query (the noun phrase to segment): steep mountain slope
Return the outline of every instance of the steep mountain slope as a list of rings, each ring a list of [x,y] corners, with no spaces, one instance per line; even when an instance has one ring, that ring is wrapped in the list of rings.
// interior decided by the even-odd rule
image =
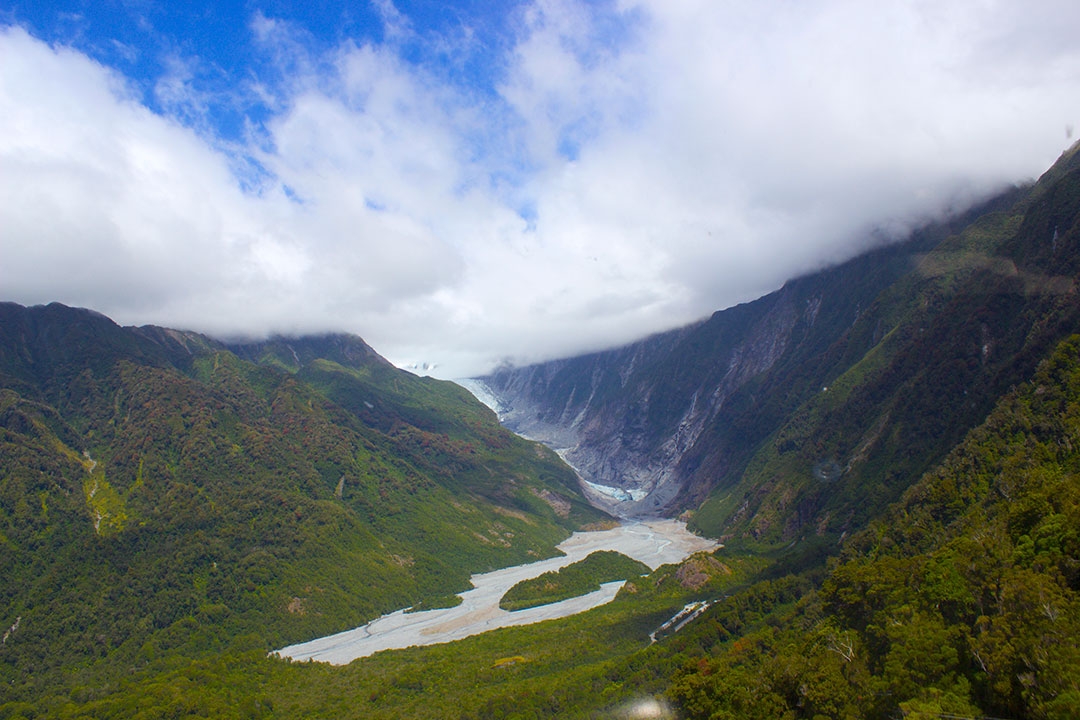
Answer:
[[[839,266],[793,281],[763,299],[717,313],[703,323],[610,352],[524,368],[505,368],[481,380],[501,404],[506,424],[561,448],[587,481],[628,490],[611,508],[623,514],[674,513],[695,508],[694,526],[730,541],[779,546],[801,538],[838,536],[864,523],[938,460],[986,414],[998,396],[1026,377],[1054,343],[1080,325],[1076,288],[1080,249],[1080,164],[1074,147],[1033,187],[1011,191],[957,220],[920,231],[905,243],[883,248]]]
[[[714,609],[680,642],[683,653],[694,647],[705,653],[700,662],[682,666],[671,690],[688,718],[767,717],[951,717],[1074,718],[1080,715],[1080,653],[1074,641],[1080,631],[1080,335],[1061,344],[1030,381],[1004,397],[987,419],[870,528],[854,537],[818,592],[811,591],[790,609],[768,601],[758,606],[776,614],[747,633],[749,597],[767,595],[766,584]]]
[[[0,649],[0,686],[8,697],[38,698],[98,675],[114,676],[118,667],[141,667],[161,656],[231,648],[267,649],[359,624],[384,612],[468,588],[468,574],[547,555],[571,530],[605,518],[576,492],[576,477],[552,452],[502,430],[493,414],[456,385],[399,372],[356,337],[332,336],[227,348],[203,336],[158,328],[121,328],[100,315],[57,305],[29,308],[0,303],[0,625],[8,631]]]
[[[812,373],[802,384],[813,385],[822,373],[802,365],[806,357],[819,356],[881,290],[909,270],[915,255],[933,244],[921,237],[909,246],[882,249],[834,270],[788,283],[783,289],[758,300],[717,313],[702,323],[659,335],[619,349],[522,368],[503,368],[480,380],[497,400],[502,420],[511,428],[559,447],[587,481],[626,492],[606,494],[621,500],[614,508],[629,515],[669,512],[687,483],[687,473],[678,465],[700,440],[714,444],[716,437],[703,435],[707,429],[725,425],[716,418],[735,415],[745,410],[744,386],[782,364],[773,374]],[[771,399],[780,417],[793,403],[784,397]]]

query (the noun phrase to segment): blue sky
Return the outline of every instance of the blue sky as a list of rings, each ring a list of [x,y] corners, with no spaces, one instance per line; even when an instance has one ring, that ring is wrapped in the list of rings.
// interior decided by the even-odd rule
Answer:
[[[206,2],[172,3],[131,0],[107,0],[103,2],[17,3],[7,6],[4,19],[49,42],[73,48],[129,77],[142,93],[141,101],[157,112],[167,114],[170,110],[153,91],[161,78],[175,73],[180,63],[190,75],[187,79],[193,88],[219,99],[211,108],[216,133],[237,140],[246,117],[264,118],[269,110],[255,99],[237,92],[244,83],[256,79],[273,81],[289,67],[280,67],[273,53],[258,43],[256,26],[260,17],[289,26],[292,39],[312,58],[326,54],[343,45],[392,45],[403,60],[441,75],[445,81],[490,94],[504,69],[501,56],[514,35],[515,2],[461,2],[453,4],[424,0],[390,3],[344,2]],[[467,33],[469,43],[458,42]]]
[[[786,279],[842,259],[1005,186],[1036,177],[1072,142],[1080,110],[1080,7],[1071,0],[927,2],[920,0],[770,2],[686,0],[455,2],[430,1],[169,3],[146,0],[53,3],[1,1],[0,13],[0,297],[28,304],[56,301],[98,309],[125,324],[153,323],[194,329],[225,337],[340,330],[360,334],[396,364],[431,363],[443,377],[480,373],[499,361],[527,362],[596,349],[686,323],[778,287]]]

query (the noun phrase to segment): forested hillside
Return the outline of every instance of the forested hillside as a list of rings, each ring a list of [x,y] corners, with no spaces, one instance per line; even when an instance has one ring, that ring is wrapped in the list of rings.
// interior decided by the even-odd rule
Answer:
[[[1080,256],[1080,163],[1074,148],[1032,188],[1016,197],[1009,208],[986,213],[918,258],[911,272],[886,288],[821,357],[805,399],[776,426],[758,429],[762,437],[741,476],[717,483],[695,521],[700,527],[737,535],[749,542],[781,543],[816,537],[835,539],[864,525],[947,453],[973,427],[982,421],[1001,395],[1026,379],[1062,338],[1080,327],[1080,306],[1076,296]],[[698,465],[698,478],[717,466],[708,449],[686,459]],[[754,390],[771,398],[780,394],[775,377]]]
[[[358,339],[346,335],[227,348],[205,337],[158,328],[121,328],[100,315],[59,306],[26,308],[4,303],[0,309],[0,624],[5,631],[0,653],[0,701],[30,701],[40,711],[105,692],[111,680],[157,662],[224,650],[269,649],[364,623],[382,613],[466,589],[470,573],[548,556],[570,531],[605,518],[580,498],[574,475],[552,452],[504,431],[491,413],[458,386],[397,371]]]
[[[819,590],[804,595],[789,612],[771,604],[774,616],[747,632],[739,622],[741,601],[717,609],[680,642],[701,651],[700,661],[682,668],[670,692],[690,718],[792,717],[947,717],[1076,718],[1080,712],[1080,575],[1080,335],[1064,342],[1029,381],[1003,399],[990,417],[880,519],[851,540]]]

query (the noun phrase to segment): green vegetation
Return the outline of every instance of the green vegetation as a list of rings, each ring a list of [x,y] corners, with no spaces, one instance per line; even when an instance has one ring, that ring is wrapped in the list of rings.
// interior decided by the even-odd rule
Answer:
[[[771,716],[883,718],[920,713],[1025,718],[1072,718],[1080,714],[1080,653],[1073,642],[1080,632],[1080,443],[1080,336],[1063,343],[1030,382],[1008,395],[988,418],[934,470],[906,493],[903,501],[850,543],[821,586],[793,604],[771,603],[769,622],[730,632],[726,621],[720,620],[723,634],[697,628],[699,642],[710,642],[711,657],[681,670],[670,691],[690,718]]]
[[[865,257],[813,277],[793,281],[782,291],[804,303],[822,297],[813,330],[792,328],[787,348],[771,368],[735,392],[683,464],[712,487],[707,500],[697,508],[690,525],[706,535],[721,536],[729,547],[764,553],[820,539],[832,546],[877,516],[979,424],[1002,395],[1026,379],[1061,340],[1080,326],[1080,307],[1074,294],[1080,265],[1080,237],[1075,223],[1080,214],[1080,156],[1069,154],[1036,186],[1006,196],[949,235],[939,229],[877,258],[888,267],[900,262],[907,271],[867,295]],[[835,296],[842,291],[862,296],[861,306],[852,309]],[[834,467],[838,472],[820,476],[821,467]]]
[[[0,626],[13,628],[0,648],[0,702],[29,702],[38,713],[108,694],[122,676],[149,678],[190,662],[211,662],[217,653],[257,653],[359,625],[388,611],[442,600],[469,587],[470,574],[550,556],[569,532],[605,519],[578,495],[574,475],[552,452],[500,429],[495,416],[459,387],[397,371],[372,353],[353,353],[354,367],[313,358],[289,373],[278,363],[254,364],[202,337],[156,329],[123,329],[98,315],[56,306],[27,309],[3,303],[0,319]],[[337,349],[365,348],[358,339],[340,338]]]
[[[586,594],[600,589],[604,583],[630,579],[649,573],[649,567],[616,551],[598,551],[592,553],[584,559],[566,566],[556,571],[547,572],[537,577],[519,582],[509,589],[500,600],[499,606],[504,610],[515,611],[552,603]]]
[[[118,673],[101,682],[84,682],[70,692],[0,705],[0,718],[39,713],[62,718],[174,717],[395,719],[400,718],[587,718],[646,693],[659,693],[667,682],[659,675],[625,684],[615,679],[621,660],[640,671],[653,652],[648,635],[691,599],[719,597],[745,581],[752,565],[737,558],[697,556],[680,566],[664,566],[651,575],[630,580],[613,602],[584,614],[530,626],[505,628],[453,643],[383,652],[341,667],[268,658],[263,651],[226,649],[194,655],[182,652],[164,653],[128,673]],[[673,673],[676,660],[665,666]]]

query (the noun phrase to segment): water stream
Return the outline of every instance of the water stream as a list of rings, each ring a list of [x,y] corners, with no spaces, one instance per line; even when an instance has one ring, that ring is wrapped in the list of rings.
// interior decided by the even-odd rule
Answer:
[[[473,589],[460,594],[463,602],[456,607],[409,613],[402,610],[381,617],[362,627],[280,649],[275,654],[287,658],[345,664],[382,650],[454,641],[500,627],[522,625],[573,615],[609,602],[621,587],[621,582],[605,584],[599,591],[560,602],[510,613],[497,607],[502,595],[516,583],[581,560],[596,550],[616,550],[655,569],[663,564],[679,562],[695,552],[712,550],[720,546],[717,542],[691,534],[683,523],[673,520],[656,520],[623,524],[612,530],[576,533],[558,546],[564,556],[472,576]]]

